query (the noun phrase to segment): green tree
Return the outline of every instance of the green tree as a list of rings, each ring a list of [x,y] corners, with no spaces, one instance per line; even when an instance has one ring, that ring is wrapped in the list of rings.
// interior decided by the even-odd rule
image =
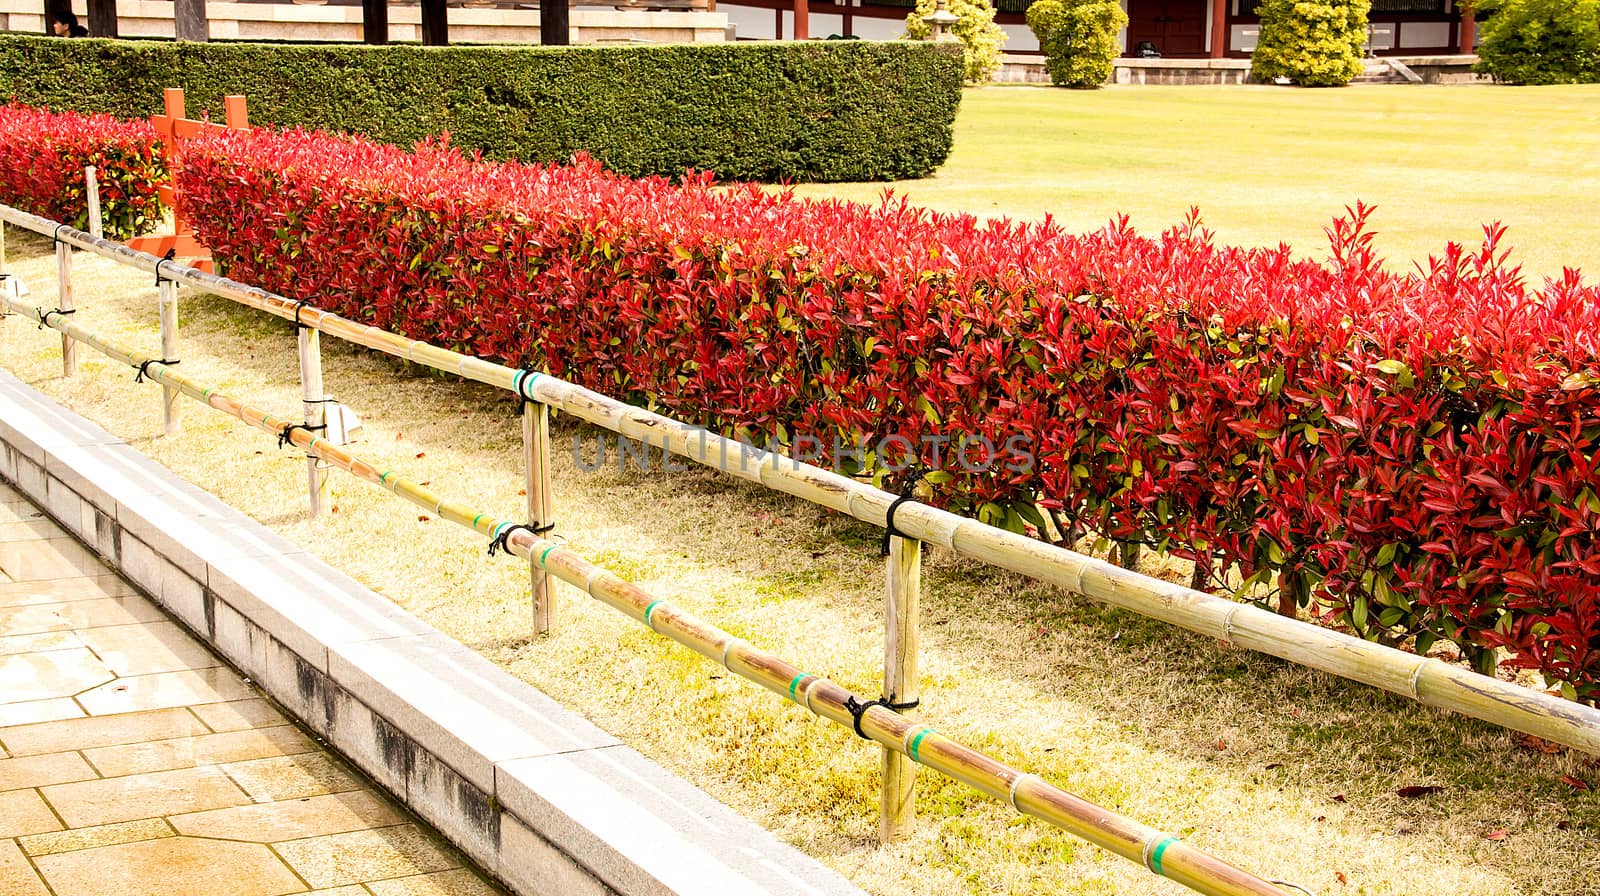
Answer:
[[[1116,0],[1037,0],[1027,9],[1026,22],[1037,38],[1046,57],[1046,68],[1054,85],[1078,88],[1096,88],[1108,81],[1120,50],[1119,31],[1127,25],[1128,17]]]
[[[1258,11],[1261,19],[1259,43],[1252,57],[1252,71],[1257,80],[1266,81],[1284,78],[1299,86],[1343,86],[1363,72],[1362,50],[1366,40],[1370,0],[1261,0]]]
[[[996,12],[991,0],[948,0],[948,10],[958,18],[951,31],[963,46],[966,66],[966,80],[974,82],[987,82],[1000,67],[1000,49],[1007,39],[1007,35],[995,22]],[[931,27],[922,18],[935,12],[938,0],[918,0],[915,10],[907,16],[905,38],[924,40],[931,38]]]
[[[1481,27],[1482,38],[1475,70],[1509,83],[1535,85],[1600,82],[1600,0],[1479,0],[1478,8],[1491,14]]]

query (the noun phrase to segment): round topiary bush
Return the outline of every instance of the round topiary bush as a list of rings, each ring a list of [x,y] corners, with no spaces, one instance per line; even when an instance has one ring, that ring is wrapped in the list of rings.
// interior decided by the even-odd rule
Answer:
[[[1363,72],[1362,51],[1366,41],[1370,0],[1260,0],[1260,39],[1252,58],[1252,73],[1257,80],[1268,81],[1284,78],[1300,86],[1343,86]]]
[[[1508,83],[1532,85],[1600,82],[1600,0],[1479,0],[1478,8],[1491,14],[1482,25],[1482,39],[1478,50],[1479,60],[1474,70]]]
[[[1039,41],[1041,49],[1046,55],[1046,68],[1054,85],[1078,88],[1098,88],[1109,79],[1120,50],[1119,31],[1128,24],[1128,17],[1120,5],[1112,0],[1037,0],[1027,9],[1026,22]]]
[[[948,0],[948,10],[958,17],[951,31],[963,46],[966,66],[966,80],[974,82],[988,81],[1000,66],[1000,49],[1007,39],[1007,35],[995,22],[996,12],[991,0]],[[937,0],[918,0],[916,7],[907,17],[905,37],[917,40],[928,40],[932,34],[931,27],[922,19],[934,12],[938,5]]]

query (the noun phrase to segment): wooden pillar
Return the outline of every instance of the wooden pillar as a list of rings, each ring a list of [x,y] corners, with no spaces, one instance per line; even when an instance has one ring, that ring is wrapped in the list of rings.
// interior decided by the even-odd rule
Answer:
[[[178,312],[177,283],[162,278],[159,283],[159,311],[161,350],[161,359],[171,362],[178,362]],[[163,418],[164,434],[168,437],[176,436],[181,430],[180,391],[163,383]]]
[[[297,324],[297,345],[302,387],[303,414],[306,426],[315,433],[326,438],[327,406],[320,352],[320,331]],[[321,514],[329,501],[329,469],[327,464],[309,453],[306,459],[310,515],[315,518]]]
[[[527,517],[531,526],[540,528],[553,523],[551,472],[549,442],[549,407],[543,403],[526,401],[522,420],[526,482]],[[535,634],[546,634],[555,630],[558,620],[554,578],[540,567],[535,556],[531,558],[533,630]]]
[[[74,297],[71,276],[71,247],[65,243],[57,242],[55,246],[58,272],[58,295],[57,308],[65,313],[75,311]],[[63,364],[63,377],[72,377],[77,371],[77,352],[76,343],[64,333],[61,337]]]
[[[1475,11],[1471,5],[1458,2],[1456,6],[1461,20],[1458,35],[1458,41],[1457,52],[1463,54],[1471,54],[1475,52]]]
[[[1227,51],[1230,32],[1228,17],[1231,6],[1231,0],[1212,0],[1212,23],[1210,57],[1216,59],[1225,58]]]
[[[570,33],[568,0],[539,0],[540,12],[540,41],[542,45],[565,46],[570,44]]]
[[[175,35],[177,40],[202,41],[209,41],[209,25],[204,0],[175,0]]]
[[[103,225],[99,186],[97,180],[97,171],[95,166],[85,166],[85,182],[87,203],[88,225],[89,233],[96,238],[103,238]]]
[[[87,0],[88,28],[91,37],[107,37],[114,38],[119,37],[116,0]]]
[[[389,40],[389,29],[387,0],[362,0],[363,42],[370,45],[386,45]]]
[[[809,0],[793,0],[793,29],[792,40],[809,40]]]
[[[921,542],[890,535],[887,567],[884,695],[888,702],[898,705],[913,703],[919,699],[918,654],[920,639]],[[917,764],[898,751],[884,746],[882,750],[880,804],[880,842],[887,844],[909,834],[915,827],[914,799]]]
[[[448,32],[447,9],[445,0],[420,0],[422,44],[432,46],[443,46],[449,43]]]

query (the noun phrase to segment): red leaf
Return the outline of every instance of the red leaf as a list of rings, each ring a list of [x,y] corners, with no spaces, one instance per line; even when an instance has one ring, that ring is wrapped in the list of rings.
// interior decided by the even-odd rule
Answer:
[[[1576,791],[1586,791],[1590,790],[1589,785],[1581,779],[1570,775],[1564,774],[1560,776],[1560,781]]]
[[[1397,795],[1406,798],[1418,798],[1442,791],[1443,787],[1432,785],[1410,785],[1399,788],[1396,792]]]

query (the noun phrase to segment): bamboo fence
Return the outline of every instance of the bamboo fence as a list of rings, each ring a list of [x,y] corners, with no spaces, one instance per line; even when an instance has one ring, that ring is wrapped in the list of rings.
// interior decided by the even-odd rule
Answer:
[[[65,337],[141,371],[143,377],[284,440],[307,453],[445,519],[496,540],[508,550],[654,631],[716,662],[728,670],[890,750],[1012,806],[1017,813],[1035,817],[1145,867],[1153,873],[1210,896],[1289,896],[1288,891],[1197,849],[1176,838],[1090,802],[938,733],[932,726],[909,719],[711,625],[590,562],[564,544],[538,536],[514,522],[447,499],[412,480],[361,459],[293,421],[281,419],[175,372],[169,364],[128,351],[46,309],[27,307],[0,295],[0,307],[62,332]]]
[[[1430,706],[1456,712],[1600,756],[1600,710],[1442,662],[1364,640],[1245,604],[1139,574],[1109,563],[916,502],[902,502],[895,513],[895,528],[905,535],[1203,635],[1388,691]],[[545,374],[513,369],[368,326],[235,281],[169,262],[161,266],[166,277],[398,358],[514,392],[528,401],[548,406],[617,433],[883,528],[898,496],[838,474],[664,417]],[[159,258],[0,204],[0,220],[153,273]]]

